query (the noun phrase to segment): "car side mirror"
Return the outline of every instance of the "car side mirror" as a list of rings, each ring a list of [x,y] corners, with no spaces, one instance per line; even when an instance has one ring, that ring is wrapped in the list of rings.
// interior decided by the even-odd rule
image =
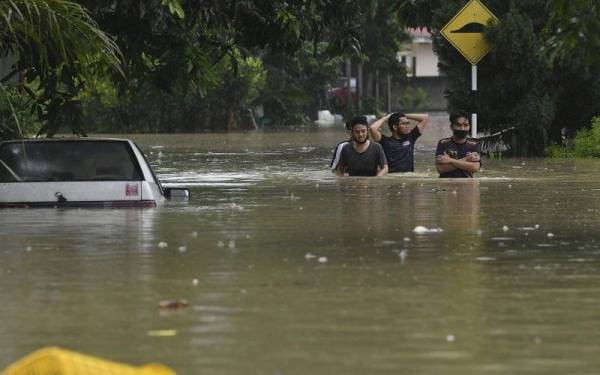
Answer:
[[[171,187],[173,188],[164,188],[164,194],[166,199],[174,201],[188,201],[190,197],[190,190],[187,188]]]

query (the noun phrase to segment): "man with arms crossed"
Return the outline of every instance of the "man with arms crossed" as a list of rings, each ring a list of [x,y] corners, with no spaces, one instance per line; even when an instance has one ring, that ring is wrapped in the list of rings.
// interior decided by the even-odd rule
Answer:
[[[340,159],[336,173],[341,176],[345,175],[354,176],[382,176],[388,173],[388,167],[384,152],[381,146],[377,143],[371,142],[368,138],[368,124],[365,116],[359,116],[351,119],[349,123],[351,132],[351,137],[352,141],[344,146],[341,152]]]
[[[467,113],[461,111],[450,114],[450,124],[453,134],[451,137],[442,139],[438,143],[436,151],[436,169],[440,173],[439,178],[472,178],[474,173],[478,172],[481,166],[480,153],[480,144],[475,140],[471,139],[467,139],[470,129],[470,125]]]
[[[389,173],[402,172],[414,172],[414,149],[416,139],[421,136],[423,131],[427,125],[430,117],[426,114],[415,114],[391,113],[374,122],[370,127],[372,138],[382,146],[389,164]],[[381,133],[381,128],[386,120],[392,133],[391,138]],[[417,125],[412,128],[409,120],[419,121]]]

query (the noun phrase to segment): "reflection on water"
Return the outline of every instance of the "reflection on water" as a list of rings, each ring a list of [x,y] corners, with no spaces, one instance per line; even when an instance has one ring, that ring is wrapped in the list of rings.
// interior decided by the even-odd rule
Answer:
[[[598,334],[600,244],[597,236],[600,208],[599,161],[563,161],[528,159],[485,160],[479,180],[439,180],[432,164],[435,141],[417,143],[416,173],[381,178],[336,178],[327,169],[331,146],[345,137],[342,131],[319,132],[135,137],[164,183],[191,186],[192,202],[142,210],[3,210],[0,219],[0,299],[0,367],[43,345],[58,345],[129,363],[163,362],[183,374],[224,374],[521,373],[594,373],[597,366]],[[191,306],[174,312],[157,309],[159,300],[185,297]],[[155,337],[149,331],[174,330],[175,336]],[[415,234],[417,225],[441,230]]]

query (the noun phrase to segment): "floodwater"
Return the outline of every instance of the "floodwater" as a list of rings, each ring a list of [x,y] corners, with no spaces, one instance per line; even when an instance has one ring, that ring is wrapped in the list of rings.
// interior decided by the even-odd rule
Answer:
[[[485,159],[479,178],[471,180],[440,180],[434,172],[435,129],[417,143],[416,173],[382,178],[336,178],[327,169],[331,146],[346,136],[342,130],[264,133],[132,136],[143,149],[164,183],[191,187],[192,197],[188,204],[173,203],[154,209],[5,209],[0,214],[0,369],[37,348],[55,345],[134,365],[158,361],[183,374],[246,374],[269,375],[332,374],[593,374],[600,366],[600,160]],[[189,307],[166,311],[157,307],[160,300],[187,299]],[[430,229],[422,233],[412,231],[417,225]]]

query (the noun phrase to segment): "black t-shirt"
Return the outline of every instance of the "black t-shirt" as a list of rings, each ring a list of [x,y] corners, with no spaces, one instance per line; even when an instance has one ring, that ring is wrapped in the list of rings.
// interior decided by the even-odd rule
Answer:
[[[467,139],[464,143],[460,144],[455,142],[452,137],[446,138],[439,141],[436,151],[436,156],[442,155],[445,153],[453,159],[461,159],[467,156],[468,153],[476,152],[481,154],[481,148],[479,143],[474,139]],[[456,169],[449,172],[439,174],[439,178],[469,178],[473,177],[470,172],[460,169]]]
[[[353,148],[353,143],[349,143],[344,146],[341,152],[339,164],[342,169],[351,176],[376,176],[378,167],[383,168],[387,163],[387,161],[382,147],[377,143],[371,141],[368,147],[363,153],[359,153]]]
[[[414,172],[414,148],[416,139],[422,135],[417,125],[409,133],[399,138],[390,137],[383,135],[379,142],[383,148],[388,162],[389,172]]]

